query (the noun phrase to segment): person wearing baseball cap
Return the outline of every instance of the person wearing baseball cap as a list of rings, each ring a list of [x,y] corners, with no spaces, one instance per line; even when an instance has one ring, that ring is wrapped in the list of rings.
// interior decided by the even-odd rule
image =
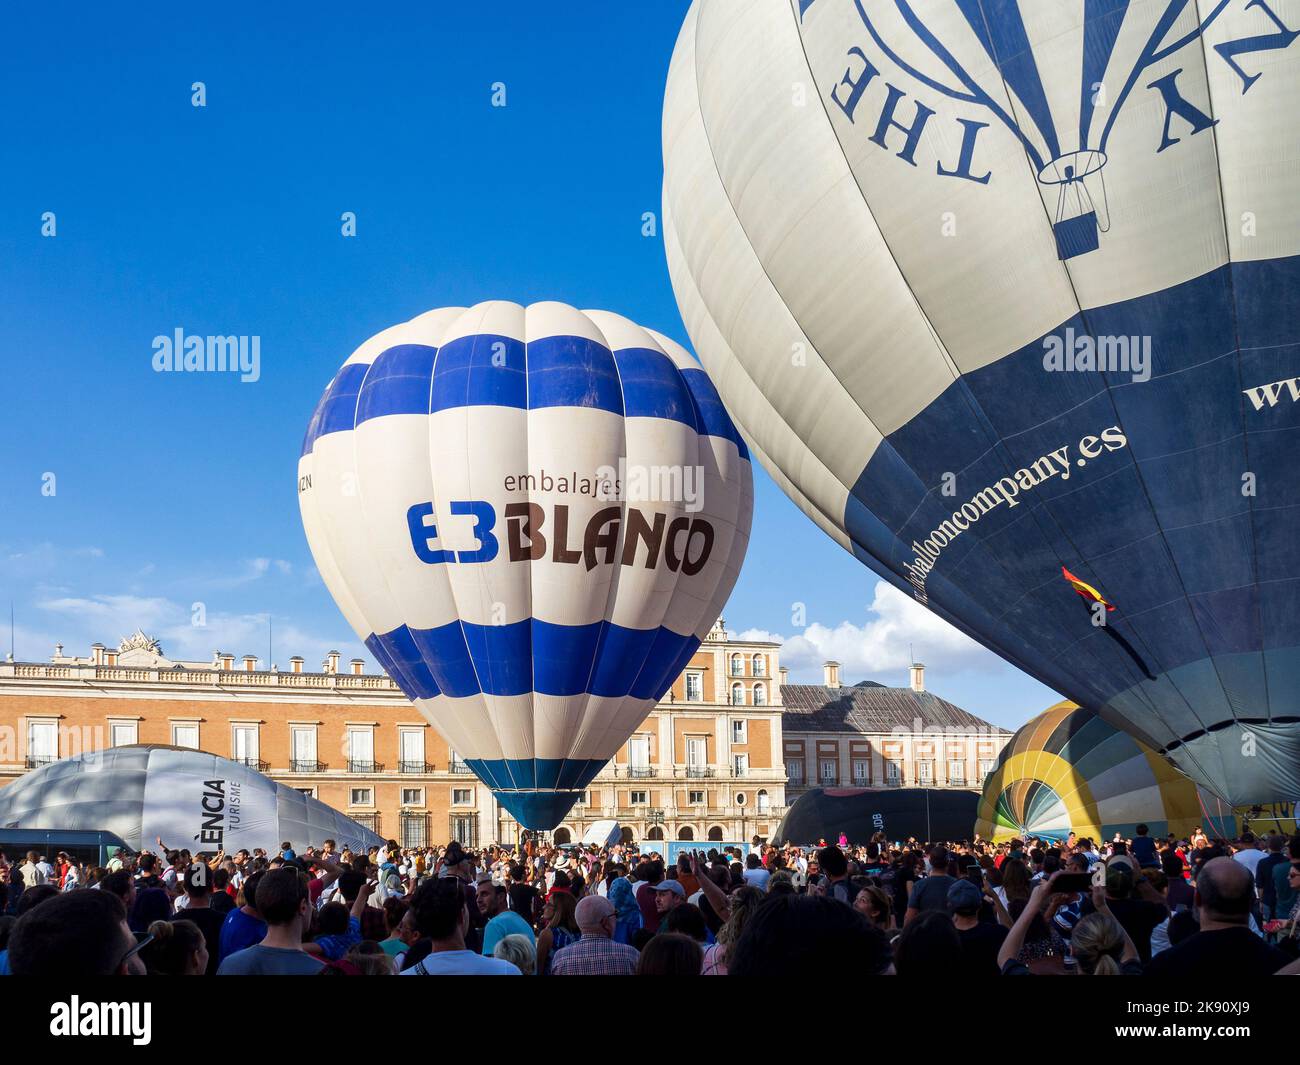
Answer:
[[[653,886],[655,908],[661,920],[672,910],[686,902],[686,893],[682,884],[678,880],[665,878]]]
[[[947,894],[947,908],[961,943],[963,957],[968,973],[977,977],[996,976],[999,972],[997,956],[1009,929],[994,921],[980,921],[980,910],[987,896],[969,879],[955,879],[949,887]]]

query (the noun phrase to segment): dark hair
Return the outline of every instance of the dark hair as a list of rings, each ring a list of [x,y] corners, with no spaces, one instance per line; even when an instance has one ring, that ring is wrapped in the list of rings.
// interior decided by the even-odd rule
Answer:
[[[16,904],[15,911],[16,916],[22,916],[38,905],[60,895],[59,889],[50,883],[29,888],[20,895]]]
[[[393,896],[386,899],[381,906],[387,929],[390,933],[397,929],[410,906],[407,899]]]
[[[354,870],[341,873],[338,879],[338,892],[341,898],[350,903],[355,900],[360,889],[366,878],[363,873]]]
[[[122,925],[127,914],[118,896],[102,890],[78,890],[56,895],[19,919],[10,936],[8,956],[12,975],[59,978],[65,980],[114,974],[122,957],[131,946]]]
[[[4,950],[8,948],[8,943],[12,929],[16,922],[17,918],[12,915],[0,915],[0,950]]]
[[[663,933],[654,936],[641,952],[636,971],[636,975],[668,976],[699,975],[702,967],[703,953],[698,942],[689,936],[677,933]]]
[[[191,956],[205,944],[204,936],[196,924],[187,920],[168,921],[159,919],[149,926],[148,931],[154,938],[140,953],[149,974],[177,976],[185,974],[185,970]]]
[[[648,944],[654,939],[655,935],[649,928],[641,927],[631,934],[630,944],[639,951],[643,951]]]
[[[756,852],[752,852],[746,856],[746,866],[750,869],[757,869],[761,867],[761,860]]]
[[[292,850],[292,845],[291,841],[283,841],[281,844],[281,850]]]
[[[212,890],[224,892],[229,883],[229,874],[227,870],[219,867],[212,872]]]
[[[684,903],[675,907],[666,914],[661,929],[666,932],[685,934],[700,943],[704,943],[708,937],[704,916],[700,908],[690,903]]]
[[[160,887],[139,889],[127,923],[133,932],[145,932],[153,922],[169,919],[173,912],[171,899],[166,890]]]
[[[526,872],[522,864],[514,863],[509,866],[509,875],[512,881],[517,882],[521,882],[525,880],[526,876]]]
[[[852,908],[833,898],[790,895],[770,896],[747,921],[737,942],[728,948],[728,968],[729,974],[778,978],[788,977],[790,972],[878,975],[888,968],[892,956],[886,934]]]
[[[926,910],[907,923],[896,942],[896,966],[899,976],[915,976],[947,980],[962,961],[962,946],[960,938],[952,922],[944,912]]]
[[[259,870],[244,878],[241,888],[247,906],[255,910],[261,915],[261,908],[257,897],[260,884],[267,874],[266,870]]]
[[[100,881],[100,890],[109,892],[125,904],[125,901],[129,895],[134,883],[131,873],[123,869],[110,873]]]
[[[301,902],[309,898],[309,890],[301,874],[296,869],[282,868],[259,873],[261,879],[257,886],[257,912],[268,926],[282,926],[288,924],[299,916]]]
[[[1179,880],[1183,877],[1184,869],[1184,860],[1170,848],[1163,853],[1161,859],[1161,867],[1166,876],[1173,880]]]
[[[437,940],[447,939],[458,929],[462,914],[466,909],[465,891],[462,882],[455,876],[426,881],[418,887],[411,900],[417,928],[422,936]]]
[[[840,877],[847,872],[848,864],[843,852],[836,846],[828,846],[816,852],[819,869],[830,876]]]
[[[318,912],[318,936],[325,936],[339,935],[348,932],[350,912],[347,906],[340,902],[330,902],[320,908]]]

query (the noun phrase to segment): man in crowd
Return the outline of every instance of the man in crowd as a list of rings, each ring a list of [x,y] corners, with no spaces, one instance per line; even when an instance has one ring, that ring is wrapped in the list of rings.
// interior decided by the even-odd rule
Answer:
[[[486,878],[478,884],[476,890],[476,902],[479,912],[486,921],[482,935],[482,954],[491,957],[501,939],[508,935],[515,934],[524,935],[535,947],[536,939],[532,926],[518,914],[507,908],[508,896],[505,886],[496,884]]]
[[[976,978],[996,977],[999,971],[997,961],[998,953],[1007,934],[1007,928],[996,922],[979,920],[979,916],[984,897],[980,889],[969,879],[957,879],[952,882],[948,890],[947,905],[960,941],[966,972]]]
[[[20,874],[22,878],[25,890],[47,883],[49,879],[42,867],[40,855],[34,851],[29,851],[26,856],[26,860],[20,868]]]
[[[451,876],[425,881],[410,900],[416,926],[421,936],[428,941],[428,951],[425,956],[404,970],[401,975],[521,975],[520,969],[507,961],[482,955],[466,948],[466,933],[470,926],[470,918],[462,883],[456,876]]]
[[[686,891],[680,882],[674,879],[663,879],[653,886],[654,895],[653,900],[660,926],[665,918],[673,909],[686,903]]]
[[[203,935],[208,952],[207,975],[215,975],[219,962],[220,940],[225,916],[211,908],[211,896],[212,873],[203,862],[195,862],[185,870],[182,881],[186,906],[174,915],[172,920],[186,920],[195,924]]]
[[[312,912],[306,878],[294,865],[254,874],[260,878],[256,886],[257,911],[267,930],[260,942],[229,954],[220,964],[216,975],[311,975],[319,972],[324,963],[303,949],[303,935],[310,926]]]
[[[631,975],[635,973],[640,955],[636,949],[628,945],[615,942],[613,938],[617,920],[615,908],[607,899],[597,895],[588,895],[578,902],[575,916],[582,936],[578,941],[558,951],[553,957],[550,969],[551,975],[603,976],[608,975]]]
[[[929,911],[947,912],[948,892],[954,882],[954,878],[948,875],[949,856],[946,848],[940,844],[931,848],[928,859],[930,875],[916,883],[912,890],[905,915],[905,923],[914,919],[919,913]],[[1013,852],[1023,858],[1023,851],[1017,850]]]
[[[1255,882],[1261,901],[1262,913],[1266,920],[1287,916],[1276,912],[1277,898],[1276,886],[1273,877],[1273,870],[1280,864],[1288,864],[1288,858],[1285,852],[1286,840],[1284,836],[1275,832],[1269,834],[1267,841],[1267,852],[1258,864],[1255,871]]]
[[[1141,870],[1136,870],[1129,856],[1116,856],[1107,863],[1105,874],[1105,897],[1109,911],[1125,930],[1137,949],[1141,961],[1144,965],[1151,960],[1152,931],[1168,918],[1168,910],[1165,900]],[[1084,900],[1081,910],[1083,916],[1095,911],[1090,898]]]
[[[757,852],[751,851],[747,856],[745,862],[746,867],[743,873],[744,882],[766,892],[771,874],[764,868]]]
[[[1199,930],[1178,944],[1156,955],[1145,967],[1146,975],[1220,981],[1230,973],[1233,977],[1271,975],[1288,963],[1288,957],[1252,932],[1248,925],[1254,893],[1253,879],[1246,867],[1223,855],[1209,860],[1201,869],[1196,882],[1195,908],[1199,921]]]

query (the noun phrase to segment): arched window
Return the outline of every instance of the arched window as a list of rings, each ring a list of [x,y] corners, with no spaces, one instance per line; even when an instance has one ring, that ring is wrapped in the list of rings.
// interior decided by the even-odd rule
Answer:
[[[757,794],[757,807],[758,813],[763,814],[768,813],[770,808],[769,803],[769,797],[768,792],[764,789],[760,789]]]
[[[753,705],[758,706],[763,706],[767,704],[766,689],[764,684],[755,684],[753,688]]]
[[[722,827],[716,825],[709,828],[708,833],[708,841],[719,842],[724,839],[724,835]]]
[[[760,654],[754,654],[752,660],[752,674],[755,676],[765,676],[765,662],[764,657]]]
[[[648,830],[646,838],[650,840],[664,840],[664,833],[662,827],[654,826]]]
[[[571,843],[571,831],[567,828],[562,827],[556,829],[553,834],[553,841],[555,845],[565,845]]]
[[[632,844],[635,840],[634,834],[631,828],[626,826],[622,826],[620,834],[620,841],[624,844]]]
[[[678,836],[678,841],[692,841],[695,839],[693,827],[688,826],[684,826],[679,829]]]
[[[734,677],[743,675],[743,657],[738,653],[731,655],[731,673]]]
[[[732,705],[744,705],[743,690],[743,685],[739,683],[733,683],[731,690],[731,701]]]

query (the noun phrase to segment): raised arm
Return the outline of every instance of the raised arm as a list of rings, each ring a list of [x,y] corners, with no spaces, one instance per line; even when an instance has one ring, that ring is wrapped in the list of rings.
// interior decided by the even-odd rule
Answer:
[[[708,871],[702,868],[699,858],[699,852],[693,851],[690,854],[690,864],[692,873],[697,879],[705,896],[720,919],[725,922],[730,916],[730,907],[728,897],[709,876]]]

